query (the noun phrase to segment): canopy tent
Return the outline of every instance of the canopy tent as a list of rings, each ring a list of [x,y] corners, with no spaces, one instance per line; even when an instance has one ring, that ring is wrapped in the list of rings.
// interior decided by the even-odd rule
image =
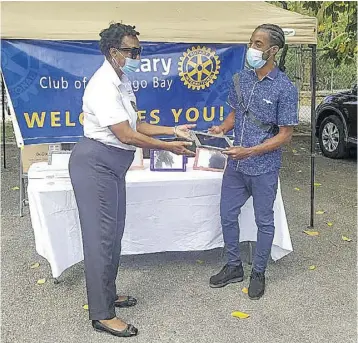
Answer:
[[[288,31],[294,30],[294,35],[286,37],[288,44],[316,44],[316,18],[305,16],[282,9],[264,2],[202,2],[196,1],[174,2],[154,2],[150,1],[142,2],[51,2],[2,2],[2,13],[1,36],[5,39],[81,40],[99,40],[99,32],[108,26],[111,21],[135,25],[141,33],[141,40],[156,42],[216,43],[247,43],[254,29],[264,22],[269,22],[280,26]]]
[[[314,189],[315,125],[316,54],[317,34],[317,19],[288,11],[262,1],[243,2],[245,1],[230,2],[218,1],[212,2],[192,1],[172,2],[138,1],[106,2],[79,1],[63,2],[56,1],[46,2],[18,1],[14,2],[2,2],[1,25],[1,39],[70,40],[98,40],[100,31],[108,26],[110,22],[120,22],[133,25],[141,32],[140,40],[150,42],[211,43],[246,44],[255,28],[265,22],[279,25],[285,31],[287,44],[309,44],[312,50],[311,87],[312,94],[311,109],[311,209],[310,226],[313,226],[314,210]]]

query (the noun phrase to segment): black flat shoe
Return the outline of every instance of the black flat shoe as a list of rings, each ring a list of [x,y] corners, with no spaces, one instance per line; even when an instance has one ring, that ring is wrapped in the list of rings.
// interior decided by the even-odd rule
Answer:
[[[137,304],[137,300],[133,297],[129,296],[125,297],[127,298],[123,300],[118,300],[119,295],[118,297],[117,295],[117,299],[114,304],[116,306],[114,307],[125,308],[135,306]]]
[[[127,337],[136,336],[138,333],[138,329],[133,326],[132,324],[128,324],[126,329],[120,331],[118,330],[113,329],[105,325],[98,320],[92,320],[92,325],[95,330],[99,332],[105,332],[118,337]]]

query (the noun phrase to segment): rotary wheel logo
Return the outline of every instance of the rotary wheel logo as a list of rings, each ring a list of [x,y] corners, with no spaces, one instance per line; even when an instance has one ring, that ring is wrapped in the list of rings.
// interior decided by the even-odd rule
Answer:
[[[7,75],[6,82],[11,98],[14,107],[18,106],[20,99],[24,102],[29,102],[32,95],[38,95],[38,84],[40,75],[47,75],[48,73],[46,69],[42,68],[40,61],[36,58],[32,58],[23,51],[11,47],[5,48],[3,47],[1,51],[2,61],[1,66],[5,75]]]
[[[220,65],[220,61],[215,51],[213,51],[209,48],[197,46],[187,50],[180,59],[178,66],[179,75],[186,86],[190,89],[197,90],[204,89],[214,83],[219,73]]]

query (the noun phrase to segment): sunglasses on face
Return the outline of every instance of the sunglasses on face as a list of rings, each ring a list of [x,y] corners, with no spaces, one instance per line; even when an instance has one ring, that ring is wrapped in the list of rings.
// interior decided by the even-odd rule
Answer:
[[[123,47],[124,48],[119,48],[118,50],[131,53],[130,54],[130,57],[133,59],[137,59],[137,57],[141,55],[143,48],[141,47]]]

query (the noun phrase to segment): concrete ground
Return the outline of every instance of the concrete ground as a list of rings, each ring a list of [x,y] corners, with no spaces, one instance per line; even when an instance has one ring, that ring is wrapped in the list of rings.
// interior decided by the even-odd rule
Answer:
[[[231,285],[221,289],[209,289],[208,284],[209,277],[221,269],[223,262],[220,249],[205,252],[167,253],[123,257],[117,283],[121,294],[130,294],[138,297],[138,304],[134,308],[119,310],[117,315],[139,327],[139,335],[129,341],[140,343],[180,342],[187,343],[225,343],[229,342],[256,343],[344,343],[357,342],[357,314],[356,255],[357,241],[356,162],[354,158],[336,161],[317,156],[316,182],[322,185],[316,187],[316,209],[326,212],[315,216],[315,230],[321,234],[316,237],[310,237],[303,233],[309,223],[310,196],[309,139],[304,137],[296,137],[290,146],[285,149],[281,180],[282,192],[294,248],[294,252],[275,263],[271,262],[267,272],[267,292],[260,301],[251,301],[240,289],[248,286],[249,266],[245,265],[246,275],[243,283]],[[28,207],[23,218],[18,217],[18,190],[11,189],[18,185],[18,152],[14,145],[7,146],[7,170],[2,169],[1,284],[1,309],[2,313],[1,332],[1,342],[57,343],[112,342],[125,340],[93,331],[88,320],[88,312],[81,307],[86,303],[83,262],[71,268],[61,276],[59,285],[53,284],[48,263],[36,253]],[[246,319],[236,319],[231,316],[231,311],[244,311],[251,315]],[[29,269],[34,262],[40,262],[40,268]],[[42,278],[47,278],[46,284],[41,285],[35,283]],[[348,242],[342,240],[342,235],[353,240]],[[316,265],[316,270],[309,270],[310,265]]]

